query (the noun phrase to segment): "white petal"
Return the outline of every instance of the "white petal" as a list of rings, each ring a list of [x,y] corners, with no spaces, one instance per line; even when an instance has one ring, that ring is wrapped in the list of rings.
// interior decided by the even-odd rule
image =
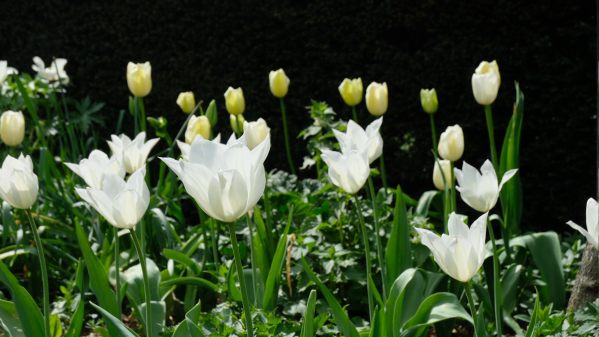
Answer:
[[[513,169],[508,171],[503,175],[503,176],[499,185],[498,189],[500,192],[504,184],[508,181],[517,173],[518,169]]]

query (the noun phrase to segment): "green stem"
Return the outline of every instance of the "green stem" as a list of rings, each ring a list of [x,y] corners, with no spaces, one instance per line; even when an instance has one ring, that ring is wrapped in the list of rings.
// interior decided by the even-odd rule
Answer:
[[[451,199],[450,213],[453,212],[457,212],[457,206],[456,195],[457,195],[455,187],[454,162],[450,162],[450,178],[449,185],[448,183]]]
[[[383,302],[386,302],[387,294],[386,296],[387,284],[386,268],[385,261],[383,255],[382,244],[380,234],[380,225],[378,219],[376,199],[376,196],[373,182],[371,177],[369,175],[368,180],[369,189],[372,205],[374,223],[375,231],[375,241],[377,253],[378,263],[381,270],[381,274],[383,290],[382,294],[383,296]]]
[[[489,140],[491,156],[492,163],[496,171],[498,167],[497,151],[495,144],[492,111],[491,105],[485,105],[484,107],[487,127]]]
[[[138,102],[136,105],[137,108],[140,116],[139,117],[140,129],[145,132],[146,130],[146,116],[144,103],[142,97],[135,97]]]
[[[147,272],[146,260],[145,255],[139,240],[136,235],[135,231],[132,229],[130,229],[130,235],[132,239],[134,245],[140,262],[144,284],[144,291],[146,306],[146,318],[145,322],[146,332],[146,336],[150,337],[154,336],[153,331],[153,324],[152,315],[151,300],[149,280]]]
[[[258,299],[262,297],[258,293],[258,287],[259,289],[258,283],[259,281],[257,276],[256,263],[257,260],[255,255],[254,242],[253,240],[254,236],[253,226],[249,214],[246,214],[246,222],[248,227],[250,239],[250,252],[251,262],[252,274],[254,297],[254,305],[258,308]]]
[[[358,118],[356,106],[352,106],[351,109],[352,107],[352,114],[354,122],[359,123],[358,120]]]
[[[489,233],[490,238],[492,243],[493,253],[493,287],[495,319],[496,328],[497,332],[497,336],[502,336],[502,297],[500,278],[500,270],[499,253],[497,249],[496,244],[495,238],[491,222],[487,219],[487,225]]]
[[[289,136],[287,120],[285,103],[283,98],[280,98],[280,106],[282,117],[285,142],[286,153],[289,167],[292,174],[297,175],[291,152],[289,140]]]
[[[47,268],[43,246],[41,239],[38,232],[37,227],[34,220],[30,210],[26,210],[32,233],[35,242],[42,275],[43,305],[45,326],[44,333],[44,337],[50,337],[50,311],[49,288]]]
[[[218,253],[218,230],[216,226],[215,220],[211,219],[210,218],[209,223],[211,238],[211,243],[212,249],[213,259],[215,266],[215,270],[218,272],[220,268],[220,259]]]
[[[384,157],[384,153],[381,153],[380,157],[380,165],[381,177],[383,185],[384,186],[386,192],[388,186],[387,181],[387,177],[386,173]]]
[[[433,152],[436,158],[437,156],[438,158],[438,154],[437,150],[438,146],[437,141],[437,134],[435,122],[434,118],[434,114],[429,114],[430,123],[431,127],[431,134],[432,138]]]
[[[356,208],[356,212],[358,215],[360,227],[360,231],[362,232],[364,248],[366,264],[366,270],[367,278],[366,276],[367,291],[369,311],[369,317],[371,322],[373,322],[374,316],[374,309],[372,289],[371,289],[369,280],[372,279],[371,274],[371,270],[370,251],[368,235],[366,230],[365,222],[361,212],[361,206],[358,195],[354,195],[355,206]]]
[[[116,293],[117,313],[117,317],[120,321],[121,317],[120,286],[120,253],[118,228],[114,227],[114,244],[115,246],[114,251],[115,257],[114,255],[115,263],[115,279]]]
[[[234,223],[228,223],[230,237],[233,250],[234,256],[240,287],[242,297],[242,301],[246,323],[247,337],[253,337],[253,331],[251,311],[250,305],[245,282],[242,264],[237,240],[236,235],[235,227]]]
[[[478,336],[476,327],[477,323],[477,310],[472,296],[473,290],[471,285],[471,281],[469,281],[465,283],[465,292],[469,305],[471,313],[472,318],[473,318],[475,329],[475,336],[479,337]]]

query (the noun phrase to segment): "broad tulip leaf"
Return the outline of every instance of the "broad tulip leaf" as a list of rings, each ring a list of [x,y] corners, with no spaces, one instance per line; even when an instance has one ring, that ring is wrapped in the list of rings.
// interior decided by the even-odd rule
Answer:
[[[405,270],[411,266],[411,254],[410,231],[406,208],[403,197],[403,194],[400,186],[398,186],[396,192],[395,198],[396,200],[393,218],[393,225],[390,236],[385,252],[386,267],[388,284],[392,284],[399,275]]]
[[[300,337],[315,337],[314,324],[314,318],[316,303],[316,290],[311,290],[307,303],[306,308],[304,315],[304,320],[302,326]]]
[[[513,264],[509,266],[505,272],[501,281],[501,288],[503,292],[503,298],[502,302],[504,315],[510,315],[516,306],[518,298],[517,298],[519,282],[520,278],[525,270],[524,266],[517,264]]]
[[[173,260],[184,266],[194,275],[201,275],[201,270],[197,262],[187,255],[179,251],[170,249],[164,249],[162,252],[164,256],[169,259]]]
[[[204,337],[205,335],[201,329],[198,325],[201,312],[201,303],[199,302],[189,310],[185,315],[185,320],[180,323],[177,327],[172,337],[187,337],[191,336]]]
[[[4,300],[0,300],[0,330],[4,331],[7,335],[7,337],[26,337],[19,318],[18,315],[15,304],[12,302]]]
[[[286,253],[288,240],[288,234],[293,216],[293,207],[290,209],[287,224],[284,231],[279,240],[272,263],[270,267],[267,279],[264,288],[264,294],[262,306],[264,310],[271,310],[275,308],[278,293],[281,274],[284,263],[284,258]]]
[[[403,335],[407,335],[408,330],[417,329],[423,331],[433,324],[444,320],[457,318],[465,320],[473,324],[472,318],[466,311],[461,304],[458,298],[452,293],[446,293],[442,292],[431,295],[422,301],[416,312],[402,327]]]
[[[115,317],[109,312],[101,307],[92,302],[90,303],[97,311],[101,313],[104,318],[106,322],[110,322],[115,328],[114,332],[110,332],[110,337],[140,337],[130,329],[119,319]]]

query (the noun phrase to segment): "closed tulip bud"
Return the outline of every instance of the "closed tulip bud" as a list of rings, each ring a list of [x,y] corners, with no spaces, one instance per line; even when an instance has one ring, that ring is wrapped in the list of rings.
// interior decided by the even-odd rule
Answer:
[[[271,93],[277,98],[281,98],[287,95],[290,82],[289,78],[287,76],[282,68],[275,71],[270,71],[269,76],[269,81]]]
[[[476,69],[471,79],[473,94],[477,102],[482,105],[491,105],[496,99],[501,81],[500,75],[497,63],[496,61],[489,62],[483,61]]]
[[[420,94],[421,105],[424,111],[429,114],[434,114],[438,109],[438,100],[436,91],[433,87],[433,89],[421,89]]]
[[[224,95],[226,107],[226,109],[230,114],[234,115],[238,115],[242,114],[245,110],[245,102],[243,93],[242,88],[235,88],[229,87],[226,91]]]
[[[372,115],[377,116],[381,116],[387,111],[388,107],[388,90],[387,85],[385,82],[381,84],[376,82],[372,82],[367,88],[366,93],[366,105],[368,110]]]
[[[433,182],[435,187],[439,190],[444,190],[446,186],[451,186],[452,173],[451,170],[451,162],[448,160],[440,160],[437,162],[435,162],[433,173]]]
[[[270,134],[270,129],[264,119],[260,118],[258,121],[250,122],[244,121],[243,127],[245,142],[249,149],[252,150],[266,139]]]
[[[211,135],[211,126],[209,121],[206,116],[202,116],[196,117],[197,116],[192,116],[188,123],[187,128],[185,134],[185,142],[190,145],[198,135],[199,136],[205,139],[209,140]]]
[[[11,146],[16,146],[21,144],[24,138],[25,130],[25,120],[22,112],[18,111],[17,112],[8,110],[4,112],[0,118],[0,138],[6,145]]]
[[[460,126],[456,124],[456,125],[447,127],[447,129],[441,134],[440,139],[438,145],[438,152],[440,157],[454,162],[458,160],[462,157],[464,149],[464,137],[463,132]]]
[[[150,62],[140,63],[135,63],[129,62],[127,66],[127,81],[129,89],[133,96],[139,97],[143,97],[147,96],[150,92],[152,88],[151,67]]]
[[[243,127],[245,120],[242,114],[238,115],[235,115],[231,114],[230,117],[230,125],[235,134],[239,135],[243,133]]]
[[[587,229],[585,229],[575,223],[571,221],[568,221],[567,224],[578,231],[586,237],[588,244],[592,245],[595,249],[599,249],[599,232],[598,209],[598,204],[596,200],[590,197],[587,202],[586,211],[586,225]]]
[[[0,198],[9,203],[12,207],[20,209],[30,209],[37,198],[39,187],[38,179],[36,175],[33,171],[33,164],[30,156],[24,156],[21,154],[17,159],[9,155],[6,157],[0,169]]]
[[[355,106],[359,104],[362,100],[363,94],[363,86],[361,78],[350,79],[346,78],[341,82],[338,88],[340,94],[344,102],[349,106]]]
[[[181,92],[178,96],[177,100],[176,101],[177,104],[181,109],[184,113],[188,113],[192,112],[196,105],[195,97],[194,96],[193,92],[189,91],[190,92]]]

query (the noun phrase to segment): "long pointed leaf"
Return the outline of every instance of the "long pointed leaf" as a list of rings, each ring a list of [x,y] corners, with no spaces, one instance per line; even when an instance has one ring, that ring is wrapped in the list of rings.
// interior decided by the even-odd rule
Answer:
[[[392,284],[400,274],[411,266],[410,230],[408,221],[406,208],[403,197],[403,194],[400,186],[398,185],[395,198],[396,200],[394,212],[393,225],[389,240],[386,247],[385,255],[388,284]]]

